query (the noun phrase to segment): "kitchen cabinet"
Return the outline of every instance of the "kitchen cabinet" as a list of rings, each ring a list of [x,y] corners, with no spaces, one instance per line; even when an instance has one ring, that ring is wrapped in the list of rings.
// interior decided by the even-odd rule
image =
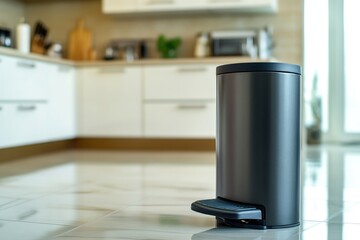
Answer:
[[[125,0],[121,1],[117,0],[102,0],[102,7],[104,14],[139,14],[160,13],[203,12],[277,12],[277,0],[132,0]]]
[[[0,116],[5,118],[0,119],[0,148],[18,146],[43,142],[48,139],[47,130],[48,132],[48,106],[46,102],[27,101],[25,102],[20,101],[18,102],[0,102],[0,105],[2,109],[0,112]]]
[[[109,66],[107,67],[86,67],[81,70],[80,101],[80,135],[88,137],[138,137],[142,136],[142,87],[141,82],[142,80],[141,67],[121,66]]]
[[[205,0],[205,4],[206,4],[208,10],[217,11],[236,11],[238,10],[252,12],[273,12],[277,10],[277,0]]]
[[[47,140],[48,120],[48,107],[47,103],[48,95],[48,83],[47,79],[48,69],[46,63],[9,56],[0,55],[0,71],[2,75],[0,82],[0,105],[1,109],[0,114],[1,118],[0,127],[0,147],[11,147],[42,142]]]
[[[19,57],[0,55],[0,71],[3,75],[0,79],[0,148],[18,146],[38,143],[75,137],[76,133],[75,104],[75,72],[74,68],[56,64],[52,64],[35,60],[30,60]]]
[[[204,6],[203,1],[204,0],[195,0],[197,1],[191,0],[138,0],[137,11],[142,12],[152,12],[175,11],[196,10],[200,9]]]
[[[74,138],[76,135],[76,84],[75,80],[76,75],[74,67],[64,65],[52,64],[49,66],[51,69],[51,74],[48,79],[50,87],[49,108],[49,121],[51,126],[48,133],[51,140],[60,140]]]
[[[7,145],[14,140],[10,139],[12,138],[12,130],[13,128],[11,118],[11,114],[10,116],[11,110],[12,110],[10,105],[9,104],[1,103],[0,101],[0,148],[7,146]]]
[[[109,13],[107,14],[116,13],[129,13],[136,12],[137,10],[137,4],[136,0],[120,0],[122,1],[116,0],[103,0],[102,3],[102,8],[104,13]]]
[[[216,126],[216,109],[215,105],[216,93],[216,65],[208,64],[181,64],[177,65],[157,66],[144,66],[144,137],[194,138],[214,138]]]
[[[45,63],[8,56],[0,56],[1,60],[0,65],[3,70],[1,72],[5,74],[1,77],[0,100],[4,100],[8,101],[13,100],[17,101],[20,100],[30,100],[34,101],[45,100],[48,98],[48,83],[47,79],[48,71],[47,64]]]
[[[216,91],[215,78],[216,74],[215,70],[217,65],[207,64],[181,64],[177,65],[157,66],[144,66],[144,78],[145,100],[204,100],[215,99],[216,95]]]
[[[197,101],[157,102],[159,103],[149,102],[145,104],[145,137],[159,137],[182,138],[215,138],[216,114],[216,108],[215,101],[207,101]]]

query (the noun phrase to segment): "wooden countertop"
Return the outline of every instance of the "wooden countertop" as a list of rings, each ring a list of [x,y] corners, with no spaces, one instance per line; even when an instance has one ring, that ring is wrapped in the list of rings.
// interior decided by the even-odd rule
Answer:
[[[128,62],[123,60],[103,61],[102,60],[94,61],[90,61],[78,62],[65,59],[59,59],[33,53],[27,54],[22,53],[15,49],[0,47],[0,55],[5,55],[17,57],[25,59],[34,60],[65,65],[69,65],[77,67],[88,67],[122,65],[126,66],[147,65],[155,65],[178,64],[220,64],[218,65],[224,64],[245,62],[249,62],[270,61],[268,60],[261,60],[256,58],[244,57],[219,57],[197,58],[186,58],[164,59],[150,59],[136,60],[132,62]]]

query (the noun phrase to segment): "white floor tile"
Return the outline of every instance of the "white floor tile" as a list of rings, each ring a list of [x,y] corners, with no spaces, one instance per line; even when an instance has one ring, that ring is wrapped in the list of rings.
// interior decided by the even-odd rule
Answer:
[[[128,152],[106,151],[68,151],[15,161],[1,164],[0,173],[0,233],[1,239],[42,239],[72,240],[85,239],[254,239],[284,239],[288,240],[317,239],[352,239],[360,225],[360,179],[358,171],[360,167],[360,147],[349,147],[319,146],[307,148],[305,158],[302,162],[301,214],[303,222],[300,227],[272,230],[259,230],[228,228],[216,228],[214,218],[191,211],[190,204],[195,200],[215,197],[215,153],[183,152]]]
[[[56,225],[44,224],[32,223],[20,222],[6,221],[0,220],[0,238],[6,240],[19,240],[24,239],[29,240],[50,239],[60,233],[67,231],[71,229],[71,227],[67,226]]]

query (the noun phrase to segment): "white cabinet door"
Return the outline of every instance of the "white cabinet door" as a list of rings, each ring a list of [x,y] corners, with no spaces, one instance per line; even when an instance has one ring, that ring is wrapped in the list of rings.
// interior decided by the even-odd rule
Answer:
[[[49,75],[50,90],[49,105],[49,138],[52,140],[59,140],[73,138],[76,136],[76,117],[75,84],[75,69],[72,67],[64,65],[58,65],[54,64],[50,66],[51,68],[51,75]]]
[[[142,104],[141,67],[132,67],[112,66],[110,67],[90,67],[82,69],[81,90],[81,107],[80,132],[82,136],[95,137],[137,137],[142,135]]]
[[[22,145],[38,143],[43,142],[48,140],[48,106],[46,102],[41,103],[41,102],[36,103],[30,102],[22,102],[24,103],[13,104],[13,129],[14,145]]]
[[[170,13],[177,12],[184,12],[184,13],[193,11],[200,12],[198,11],[207,12],[205,11],[220,12],[228,11],[237,12],[275,12],[277,9],[277,0],[103,0],[103,12],[109,14],[130,14],[149,13],[166,12]]]
[[[277,10],[277,0],[205,0],[206,2],[206,8],[210,10],[217,11],[223,10],[228,11],[244,11],[255,12],[253,11],[260,12],[273,12]]]
[[[208,100],[216,98],[216,65],[206,64],[195,64],[191,65],[187,64],[181,64],[177,65],[157,66],[148,66],[144,67],[145,100],[150,100],[193,100]]]
[[[1,56],[1,60],[0,64],[2,67],[4,74],[1,81],[0,96],[0,100],[33,100],[37,101],[42,100],[46,100],[48,97],[48,83],[47,79],[48,71],[47,64],[45,63],[29,60],[6,56]]]
[[[196,10],[200,9],[204,7],[204,0],[138,0],[138,11],[143,12],[161,12],[165,11],[174,12],[172,11]]]
[[[4,113],[0,113],[6,115],[1,121],[0,131],[1,137],[1,147],[12,147],[30,144],[40,143],[48,140],[48,107],[46,102],[12,102],[10,103],[6,103],[0,104],[2,106]],[[4,138],[2,134],[4,134]]]
[[[104,13],[112,14],[113,13],[132,13],[137,11],[137,1],[135,0],[103,0],[102,3],[102,9]]]
[[[0,103],[0,148],[6,147],[7,146],[11,143],[13,142],[13,133],[12,135],[13,123],[11,117],[12,108],[10,104]]]
[[[154,103],[146,103],[145,108],[145,135],[146,137],[195,138],[215,138],[216,130],[216,108],[215,101],[206,102],[208,101],[193,101],[189,102],[178,102],[174,103],[170,102]]]
[[[216,96],[216,65],[210,64],[180,64],[178,65],[156,66],[148,66],[144,67],[144,87],[145,109],[144,114],[145,122],[144,124],[146,137],[194,138],[215,138],[216,116],[215,102]]]

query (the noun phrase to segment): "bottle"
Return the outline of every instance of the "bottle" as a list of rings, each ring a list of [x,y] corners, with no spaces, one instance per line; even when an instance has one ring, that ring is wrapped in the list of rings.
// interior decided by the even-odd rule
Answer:
[[[31,36],[31,29],[29,24],[25,22],[25,18],[21,18],[19,24],[17,25],[16,32],[16,45],[18,50],[23,53],[29,53],[30,51],[30,47],[31,39],[30,34]]]
[[[258,54],[260,59],[264,60],[269,59],[271,58],[273,45],[272,38],[272,30],[270,26],[268,26],[263,29],[261,29],[258,33]]]
[[[201,58],[204,57],[208,57],[210,54],[209,38],[209,34],[205,32],[200,32],[202,33],[199,33],[196,40],[195,51],[194,53],[195,57]]]

